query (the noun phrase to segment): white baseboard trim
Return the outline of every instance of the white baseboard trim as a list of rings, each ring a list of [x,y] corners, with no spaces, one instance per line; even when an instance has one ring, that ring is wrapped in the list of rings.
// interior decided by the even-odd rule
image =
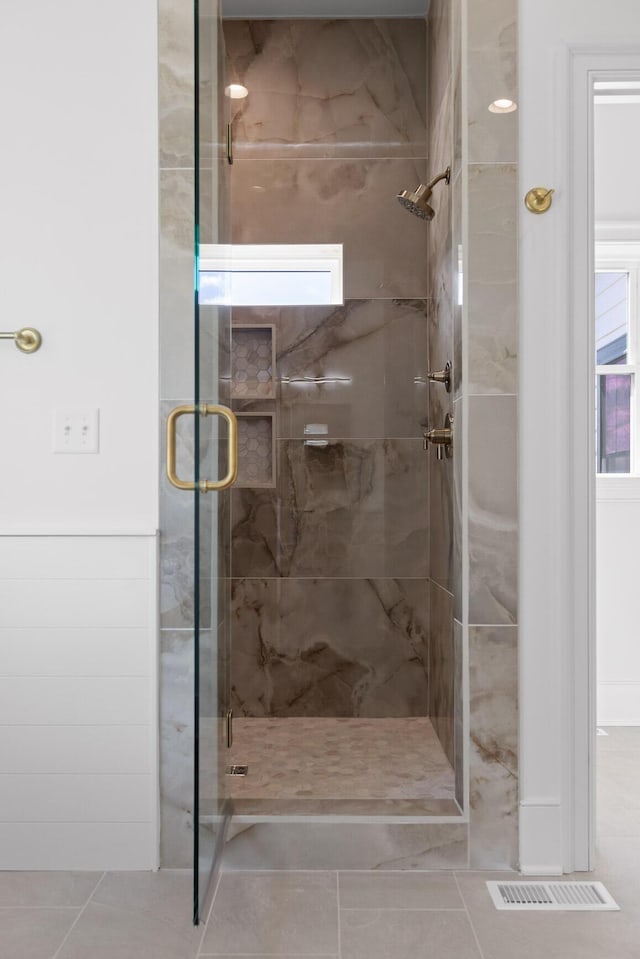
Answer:
[[[520,859],[519,869],[522,874],[532,876],[559,875],[563,874],[563,865],[559,858],[562,850],[562,813],[560,801],[555,799],[521,800],[519,811]]]

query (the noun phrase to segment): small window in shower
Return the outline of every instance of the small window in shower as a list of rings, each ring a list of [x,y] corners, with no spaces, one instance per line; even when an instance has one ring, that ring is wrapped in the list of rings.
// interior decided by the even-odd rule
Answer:
[[[302,245],[257,245],[203,246],[200,263],[200,282],[199,303],[206,305],[259,306],[297,306],[343,304],[343,249],[341,244],[306,244]]]

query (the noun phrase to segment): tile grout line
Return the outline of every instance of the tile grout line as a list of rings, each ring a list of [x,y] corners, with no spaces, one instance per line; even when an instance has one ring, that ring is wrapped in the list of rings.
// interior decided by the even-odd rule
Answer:
[[[339,870],[336,870],[336,887],[337,909],[337,933],[338,959],[342,959],[342,947],[341,924],[341,914],[340,891],[340,875]]]
[[[69,939],[72,933],[98,889],[104,880],[107,874],[105,870],[101,875],[86,901],[80,910],[75,920],[72,924],[60,945],[53,955],[51,959],[57,959],[66,943]]]
[[[462,892],[458,879],[456,871],[454,871],[453,874],[455,882],[467,916],[468,921],[476,943],[480,959],[484,959],[484,954],[481,946],[480,941],[473,922],[465,899]]]

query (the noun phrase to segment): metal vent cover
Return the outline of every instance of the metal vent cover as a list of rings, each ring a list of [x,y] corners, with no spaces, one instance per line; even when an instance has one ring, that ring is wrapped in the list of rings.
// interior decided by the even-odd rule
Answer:
[[[500,910],[600,911],[614,911],[620,908],[601,882],[582,881],[578,882],[562,881],[509,882],[487,881],[486,885],[496,908]]]
[[[228,766],[227,766],[225,771],[227,776],[245,777],[248,773],[248,765],[233,764]]]

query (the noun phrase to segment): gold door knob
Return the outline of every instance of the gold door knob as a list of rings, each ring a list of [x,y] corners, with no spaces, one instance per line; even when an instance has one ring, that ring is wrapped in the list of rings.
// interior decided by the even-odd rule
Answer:
[[[541,214],[547,212],[550,208],[552,204],[552,197],[555,190],[541,187],[531,189],[526,195],[524,201],[527,209],[534,214]]]

